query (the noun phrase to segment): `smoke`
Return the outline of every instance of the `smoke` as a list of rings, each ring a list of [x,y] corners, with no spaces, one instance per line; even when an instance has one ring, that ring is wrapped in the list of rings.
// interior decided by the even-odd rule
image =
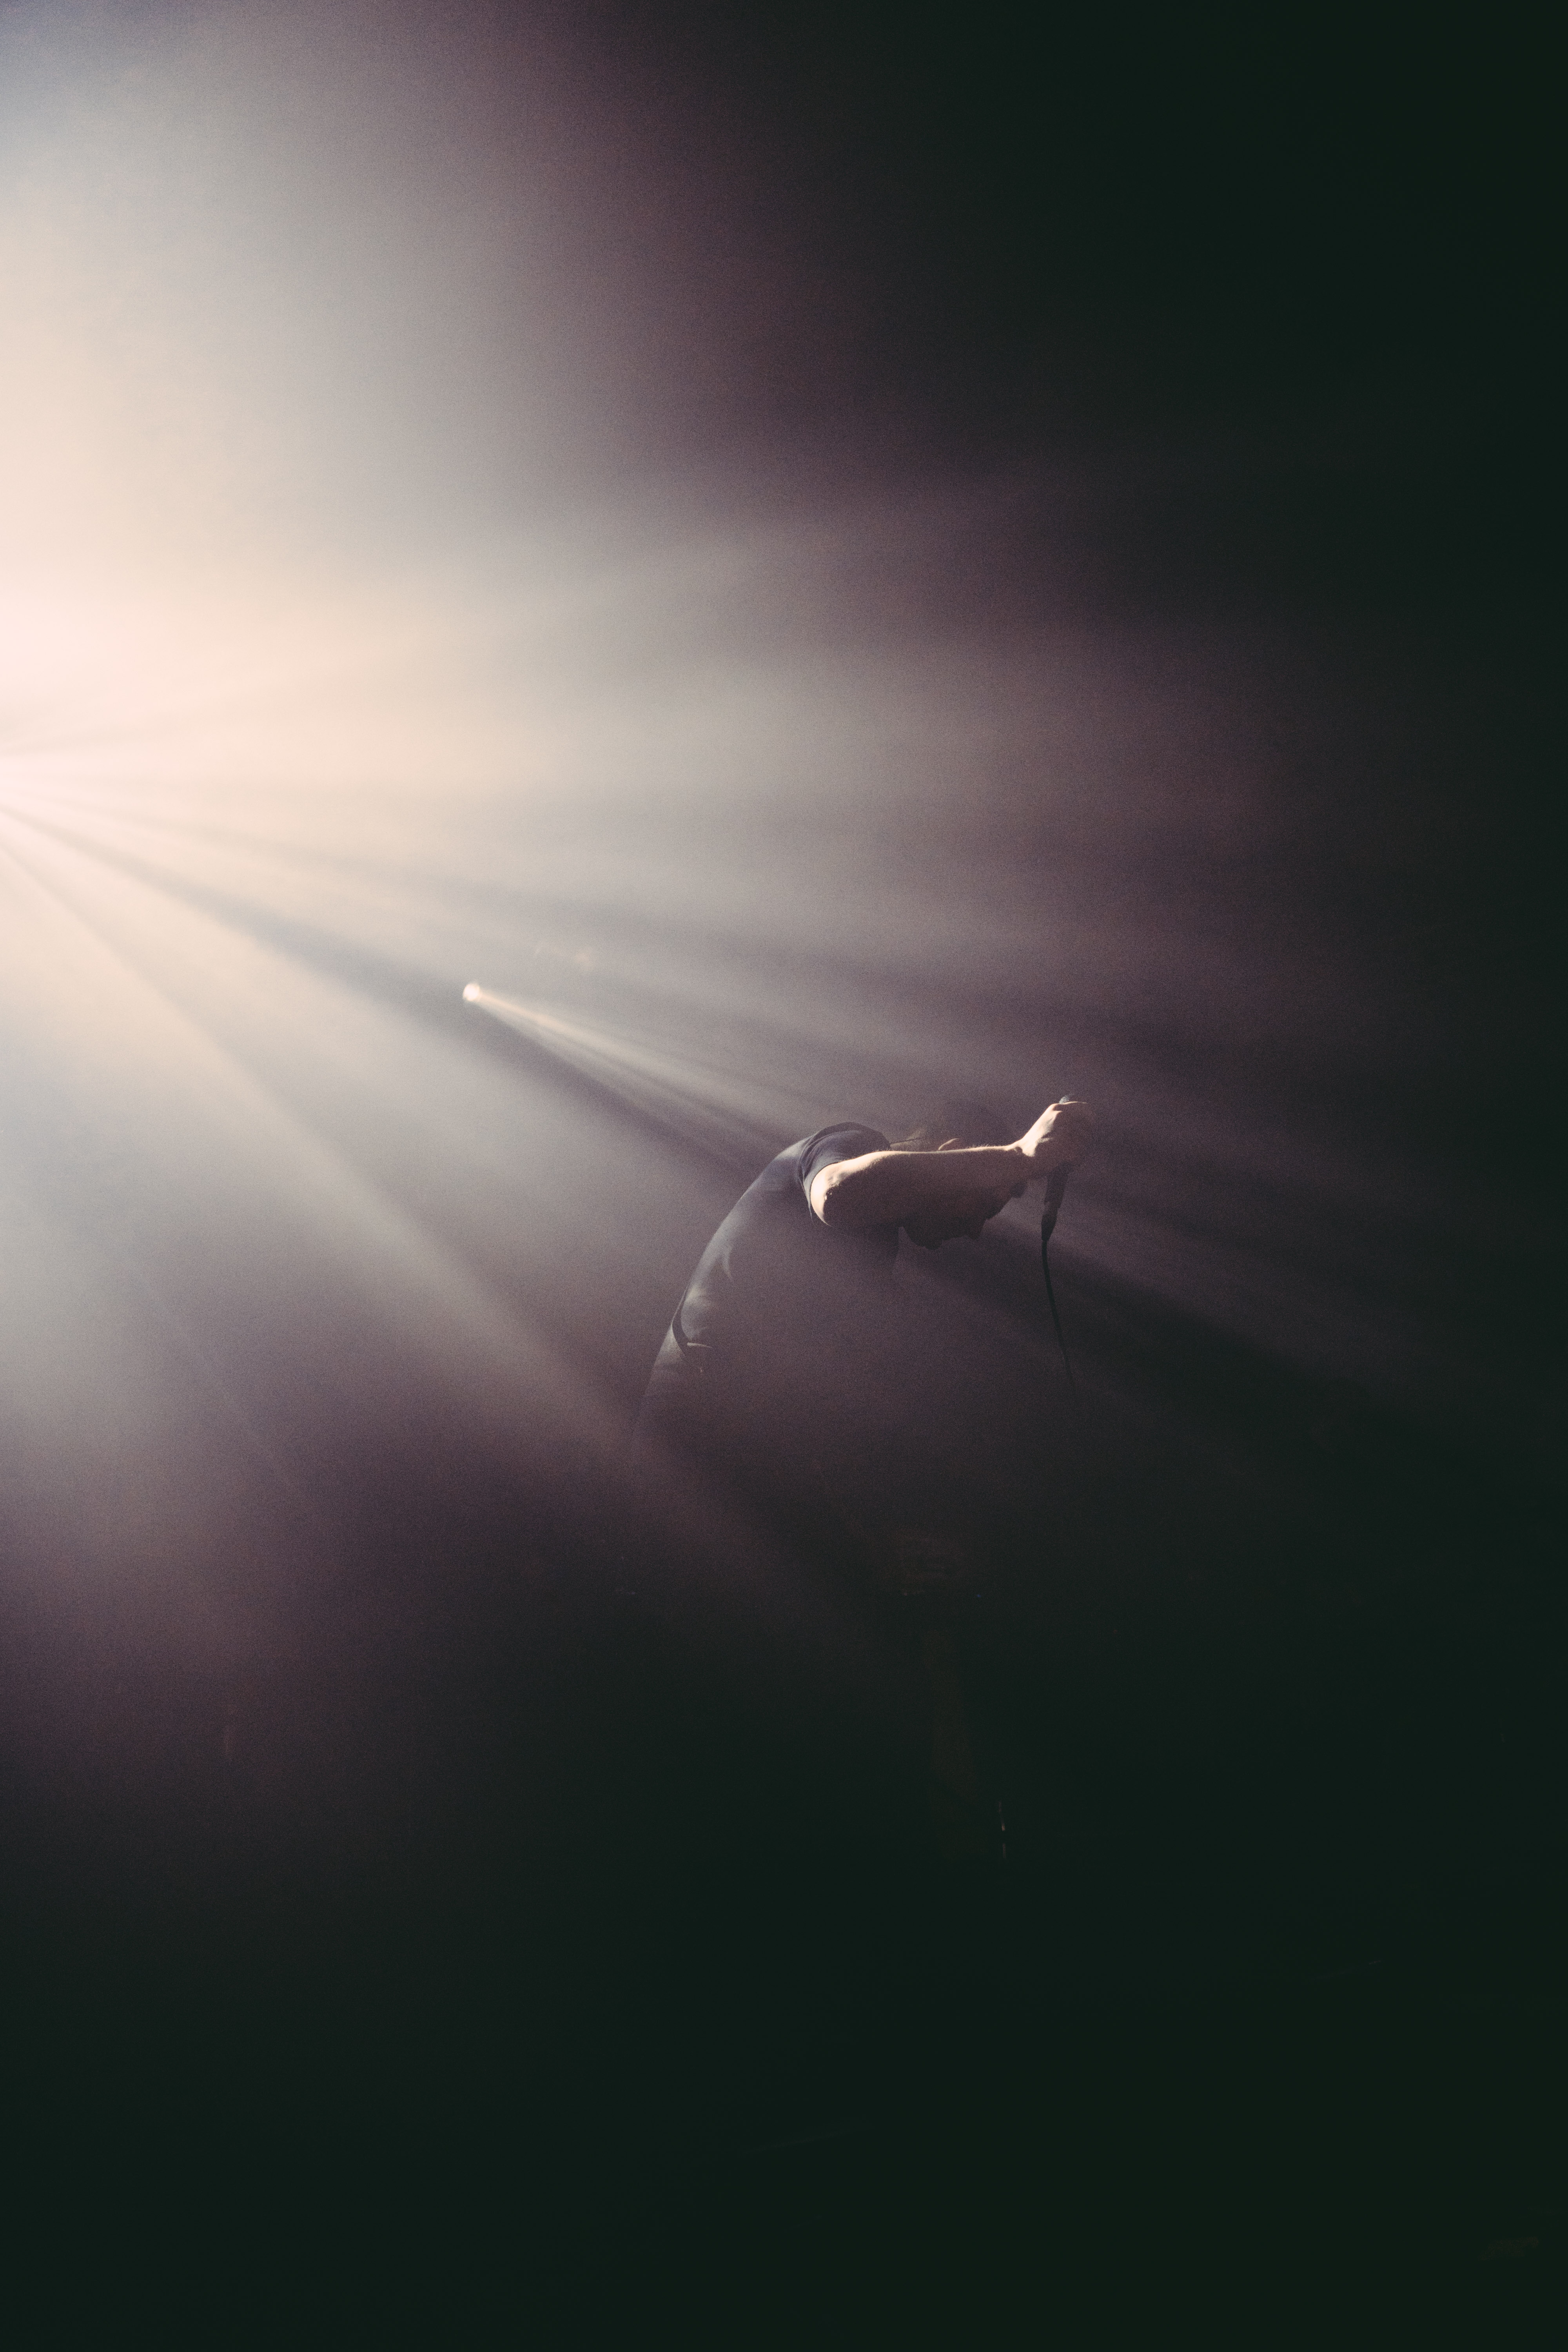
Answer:
[[[5,1408],[28,1465],[17,1526],[36,1564],[139,1558],[242,1646],[271,1561],[332,1556],[331,1464],[363,1497],[389,1449],[437,1463],[475,1444],[539,1486],[615,1455],[664,1319],[718,1207],[773,1145],[841,1114],[899,1127],[954,1082],[1028,1118],[1062,1090],[1096,1101],[1105,1140],[1060,1229],[1062,1263],[1445,1425],[1518,1426],[1535,1361],[1511,1323],[1479,1339],[1468,1300],[1540,1246],[1539,1211],[1487,1145],[1445,1133],[1445,1093],[1487,1027],[1455,915],[1462,875],[1498,854],[1473,782],[1490,713],[1460,625],[1415,645],[1395,622],[1294,611],[1255,559],[1258,511],[1289,534],[1366,459],[1304,429],[1192,434],[938,465],[868,462],[848,428],[791,435],[780,417],[849,396],[863,365],[847,288],[761,217],[743,141],[715,184],[683,142],[690,100],[594,75],[559,23],[485,11],[25,8],[5,17],[0,604],[6,624],[0,798],[7,1093]],[[498,1059],[458,1000],[468,981],[523,1011],[534,1059]]]

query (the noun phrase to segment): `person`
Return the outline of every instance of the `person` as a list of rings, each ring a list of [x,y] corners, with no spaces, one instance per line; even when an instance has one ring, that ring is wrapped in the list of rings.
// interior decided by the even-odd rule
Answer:
[[[901,1313],[892,1276],[901,1233],[925,1252],[983,1235],[986,1224],[1035,1180],[1079,1164],[1093,1132],[1088,1106],[1069,1099],[1051,1104],[1021,1137],[978,1104],[942,1104],[896,1146],[882,1132],[850,1121],[830,1125],[781,1151],[727,1214],[699,1260],[659,1349],[638,1415],[633,1454],[641,1467],[695,1483],[780,1538],[804,1570],[868,1592],[879,1613],[889,1608],[915,1631],[929,1690],[931,1729],[930,1809],[940,1850],[953,1860],[987,1848],[995,1819],[980,1786],[949,1602],[967,1567],[965,1544],[930,1524],[952,1367],[931,1364]]]
[[[932,1463],[952,1433],[952,1365],[937,1328],[911,1323],[892,1276],[901,1234],[925,1252],[972,1240],[1033,1181],[1080,1163],[1094,1130],[1087,1103],[1057,1101],[1020,1137],[975,1102],[937,1105],[900,1144],[863,1123],[836,1122],[778,1152],[713,1234],[671,1317],[637,1416],[634,1459],[644,1475],[692,1485],[781,1543],[800,1570],[913,1636],[926,1697],[926,1814],[942,1862],[995,1859],[1000,1811],[978,1766],[953,1603],[969,1577],[969,1544],[941,1523],[942,1476]]]
[[[1032,1181],[1077,1165],[1089,1147],[1093,1121],[1086,1104],[1066,1098],[1049,1106],[1022,1137],[1008,1139],[1004,1124],[978,1104],[943,1103],[897,1146],[878,1130],[852,1122],[834,1123],[779,1152],[723,1220],[699,1260],[658,1350],[637,1422],[635,1454],[682,1464],[784,1524],[815,1524],[815,1533],[897,1502],[885,1489],[892,1435],[909,1433],[919,1370],[900,1349],[889,1281],[901,1232],[924,1251],[983,1234],[985,1225]]]

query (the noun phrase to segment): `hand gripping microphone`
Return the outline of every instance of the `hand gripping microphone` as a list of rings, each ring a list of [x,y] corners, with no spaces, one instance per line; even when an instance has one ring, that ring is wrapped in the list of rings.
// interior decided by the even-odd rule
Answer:
[[[1047,1298],[1069,1388],[1076,1396],[1077,1390],[1054,1292],[1048,1253],[1048,1245],[1064,1199],[1070,1170],[1068,1166],[1063,1165],[1051,1171],[1046,1179],[1045,1203],[1041,1227],[1041,1260]]]

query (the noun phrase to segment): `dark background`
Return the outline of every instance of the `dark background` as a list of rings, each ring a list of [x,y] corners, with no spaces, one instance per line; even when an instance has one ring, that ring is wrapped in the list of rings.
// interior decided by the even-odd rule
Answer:
[[[375,1360],[349,1298],[258,1318],[221,1389],[235,1319],[198,1200],[172,1221],[159,1173],[11,1057],[18,1160],[87,1252],[132,1268],[195,1340],[167,1487],[198,1484],[236,1393],[287,1475],[230,1495],[214,1589],[287,1636],[194,1654],[121,1576],[128,1504],[86,1491],[62,1518],[12,1485],[5,1807],[13,2065],[42,2187],[79,2165],[114,2200],[138,2174],[201,2179],[211,2244],[281,2192],[291,2259],[237,2252],[224,2322],[240,2335],[305,2251],[313,2313],[372,2310],[458,2341],[505,2323],[573,2341],[605,2291],[659,2326],[750,2343],[1066,2326],[1069,2341],[1139,2340],[1152,2314],[1254,2341],[1458,2302],[1480,2341],[1536,2324],[1564,2222],[1551,2120],[1561,2063],[1563,1612],[1548,1449],[1558,1371],[1550,805],[1558,766],[1557,215],[1544,34],[1521,12],[654,7],[339,13],[334,71],[396,89],[404,136],[459,207],[546,185],[526,269],[555,305],[542,437],[507,422],[527,317],[499,237],[478,310],[367,311],[389,384],[380,437],[290,493],[334,545],[420,537],[430,520],[663,499],[755,519],[994,486],[906,560],[883,549],[674,619],[637,656],[679,666],[694,629],[729,652],[1115,642],[1154,701],[1189,673],[1225,710],[1155,793],[1074,739],[1084,784],[1068,815],[1027,760],[659,803],[625,816],[629,839],[689,866],[680,905],[501,900],[521,987],[557,930],[599,956],[551,982],[556,1010],[745,1065],[757,992],[796,1013],[824,1113],[918,1103],[890,1024],[932,1035],[931,1076],[984,1073],[1026,1122],[1033,1067],[1105,1107],[1106,1145],[1064,1211],[1057,1278],[1084,1400],[1074,1409],[1050,1352],[1026,1223],[921,1277],[973,1355],[991,1580],[964,1630],[978,1714],[1010,1811],[1006,1870],[943,1875],[923,1848],[921,1694],[908,1637],[721,1543],[652,1541],[599,1437],[476,1428],[432,1378]],[[387,1120],[342,1147],[595,1381],[617,1433],[705,1234],[793,1121],[697,1127],[474,1013],[417,954],[142,862],[141,879],[547,1108],[561,1193],[594,1202],[572,1285],[547,1247],[507,1249]],[[738,941],[711,887],[731,857],[771,875],[783,912]],[[268,1081],[325,1135],[353,1124],[280,1035]],[[370,244],[325,206],[321,269],[371,303]],[[102,35],[100,18],[36,16],[32,37],[68,79]],[[196,10],[124,13],[123,57],[203,31]],[[916,908],[941,885],[977,945],[932,956]],[[1037,967],[984,953],[988,927],[1038,919]],[[148,1560],[180,1504],[137,1505]],[[805,921],[823,875],[838,946]],[[868,1023],[858,1057],[822,1008]]]

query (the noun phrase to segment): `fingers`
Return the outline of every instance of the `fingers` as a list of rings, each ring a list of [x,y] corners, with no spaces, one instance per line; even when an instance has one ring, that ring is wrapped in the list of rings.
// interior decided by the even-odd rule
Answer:
[[[1065,1098],[1055,1106],[1049,1134],[1050,1139],[1057,1147],[1058,1164],[1076,1165],[1089,1150],[1093,1137],[1094,1118],[1087,1104],[1071,1098]]]
[[[1038,1177],[1059,1166],[1074,1166],[1087,1153],[1092,1139],[1094,1121],[1088,1104],[1066,1097],[1049,1106],[1021,1142],[1021,1148],[1032,1162],[1032,1172]]]

